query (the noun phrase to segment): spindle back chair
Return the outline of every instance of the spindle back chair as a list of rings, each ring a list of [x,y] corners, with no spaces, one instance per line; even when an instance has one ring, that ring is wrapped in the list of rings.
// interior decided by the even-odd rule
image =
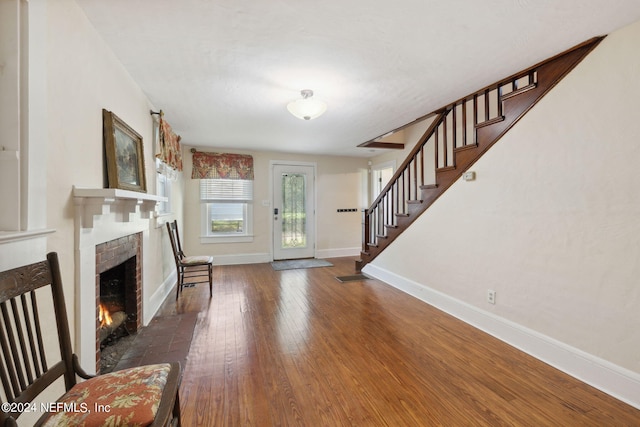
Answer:
[[[179,362],[144,366],[97,376],[89,375],[80,367],[77,356],[73,353],[58,258],[57,253],[49,253],[46,260],[0,273],[0,398],[2,409],[0,413],[0,425],[17,426],[16,419],[27,409],[43,413],[36,425],[76,425],[78,416],[83,418],[84,425],[102,425],[109,416],[153,426],[180,426],[180,410],[178,396],[181,373]],[[67,393],[58,400],[62,405],[40,406],[33,403],[39,395],[62,376]],[[134,407],[126,408],[127,414],[117,411],[117,405],[107,401],[109,393],[104,391],[117,389],[120,396],[131,396],[137,403]],[[51,344],[48,334],[57,329],[57,343]],[[110,411],[96,411],[97,406]],[[78,377],[87,380],[78,382]]]

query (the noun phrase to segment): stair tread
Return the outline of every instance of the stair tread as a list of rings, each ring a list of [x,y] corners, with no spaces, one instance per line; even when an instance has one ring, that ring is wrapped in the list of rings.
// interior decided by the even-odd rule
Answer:
[[[537,87],[537,83],[532,83],[517,89],[501,96],[501,100],[505,100],[511,98],[520,94],[536,88]]]
[[[479,148],[477,143],[472,143],[474,144],[468,144],[464,146],[458,147],[457,146],[454,150],[455,153],[467,150]]]
[[[497,123],[501,122],[505,120],[505,116],[503,115],[504,116],[499,116],[485,121],[480,123],[477,123],[475,126],[476,129],[491,125]]]
[[[430,184],[426,185],[421,185],[419,188],[423,190],[430,189],[435,189],[439,186],[436,184]]]
[[[444,167],[438,168],[436,170],[436,174],[438,172],[445,172],[453,170],[457,169],[456,168],[455,166],[448,166]]]

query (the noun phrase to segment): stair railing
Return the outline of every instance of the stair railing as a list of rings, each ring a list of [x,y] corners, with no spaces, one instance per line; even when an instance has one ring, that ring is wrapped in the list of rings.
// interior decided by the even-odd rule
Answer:
[[[397,228],[398,217],[409,216],[412,204],[420,204],[422,190],[436,187],[438,182],[427,182],[433,174],[425,155],[428,150],[428,143],[433,146],[434,160],[433,167],[436,172],[445,172],[456,168],[455,153],[477,147],[476,130],[503,120],[503,100],[537,87],[537,71],[530,69],[480,90],[436,111],[434,120],[410,153],[368,209],[364,212],[363,229],[363,252],[367,252],[369,248],[378,246],[379,241],[386,238],[388,228]]]

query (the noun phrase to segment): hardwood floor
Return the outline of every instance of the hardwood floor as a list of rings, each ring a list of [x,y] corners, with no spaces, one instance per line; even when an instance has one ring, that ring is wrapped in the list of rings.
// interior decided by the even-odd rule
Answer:
[[[199,317],[185,370],[180,393],[183,426],[458,426],[462,425],[487,426],[640,426],[640,411],[570,377],[476,329],[377,280],[341,283],[334,277],[353,274],[354,258],[329,259],[335,267],[274,271],[269,264],[215,267],[214,272],[214,296],[210,299],[207,285],[185,289],[178,302],[171,296],[163,306],[161,315],[198,311]]]

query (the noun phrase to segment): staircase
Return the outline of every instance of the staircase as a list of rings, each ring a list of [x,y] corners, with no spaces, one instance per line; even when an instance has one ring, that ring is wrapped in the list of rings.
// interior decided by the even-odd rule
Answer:
[[[528,111],[586,56],[605,37],[598,37],[583,43],[569,50],[456,101],[434,112],[433,122],[374,202],[364,213],[363,230],[363,243],[360,260],[356,261],[356,271],[360,271],[379,254],[433,203]],[[432,175],[435,165],[435,183]]]

